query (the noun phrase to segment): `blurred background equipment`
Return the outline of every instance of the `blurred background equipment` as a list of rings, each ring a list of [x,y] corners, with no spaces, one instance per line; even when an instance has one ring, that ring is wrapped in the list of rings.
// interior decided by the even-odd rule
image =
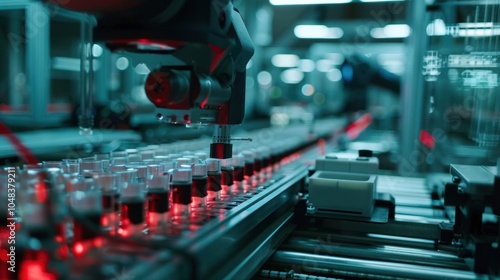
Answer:
[[[500,6],[499,0],[309,0],[125,0],[102,1],[90,0],[0,0],[0,151],[0,279],[322,279],[497,279],[500,275],[500,102],[498,97]]]

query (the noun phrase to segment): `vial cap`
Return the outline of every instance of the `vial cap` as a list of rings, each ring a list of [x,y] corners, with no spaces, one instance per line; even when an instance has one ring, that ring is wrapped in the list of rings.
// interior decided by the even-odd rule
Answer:
[[[233,166],[242,167],[245,165],[245,157],[241,154],[239,154],[237,155],[232,158],[232,162]]]
[[[207,168],[208,172],[220,172],[221,170],[220,160],[219,159],[209,158],[206,160]]]
[[[137,169],[135,169],[129,168],[129,169],[122,171],[117,172],[119,182],[132,182],[136,177],[137,179]]]
[[[101,154],[96,154],[95,156],[97,160],[109,159],[110,157],[111,156],[107,153],[99,153]]]
[[[82,162],[81,160],[80,169],[83,171],[102,171],[103,169],[103,165],[101,160],[83,160]]]
[[[127,169],[125,165],[123,164],[111,164],[109,168],[111,172],[116,172],[125,171]]]
[[[183,183],[190,183],[192,180],[192,170],[189,168],[176,168],[178,169],[174,169],[172,173],[172,182]]]
[[[189,158],[191,160],[191,164],[195,164],[199,162],[199,158],[197,156],[193,155],[187,155],[189,156],[185,156],[185,158]]]
[[[112,152],[111,155],[112,158],[122,157],[126,157],[127,156],[127,152],[123,151],[114,151],[116,152]]]
[[[148,173],[153,176],[160,175],[162,175],[164,171],[164,167],[162,165],[156,164],[152,164],[154,165],[148,165]]]
[[[191,159],[189,158],[183,157],[181,158],[177,158],[176,163],[177,161],[177,166],[187,165],[191,165]]]
[[[155,152],[153,151],[143,151],[139,153],[141,154],[140,155],[142,160],[149,159],[153,159],[155,155]]]
[[[111,159],[111,163],[114,164],[127,164],[128,160],[126,157],[114,157]]]
[[[221,159],[220,161],[221,169],[230,169],[232,166],[232,159],[230,158],[226,158],[228,159]]]
[[[251,151],[245,151],[242,153],[245,159],[245,162],[248,163],[253,163],[255,159],[255,156],[253,152]]]
[[[104,191],[109,191],[114,190],[118,187],[116,187],[117,181],[117,174],[105,173],[103,174],[97,174],[93,176],[94,182],[97,189],[100,189]]]
[[[164,175],[154,175],[149,182],[149,189],[154,189],[167,190],[169,189],[170,179],[170,174],[166,174]]]
[[[127,168],[136,169],[137,171],[137,177],[142,178],[147,178],[149,176],[148,169],[147,165],[131,165],[126,167],[129,167]]]
[[[173,159],[170,156],[166,155],[157,155],[153,158],[158,162],[172,161],[171,160]]]
[[[140,162],[142,159],[140,155],[138,154],[130,154],[126,157],[128,158],[128,162]]]
[[[196,163],[198,164],[194,164],[192,168],[193,174],[193,176],[207,176],[207,165],[204,163]]]

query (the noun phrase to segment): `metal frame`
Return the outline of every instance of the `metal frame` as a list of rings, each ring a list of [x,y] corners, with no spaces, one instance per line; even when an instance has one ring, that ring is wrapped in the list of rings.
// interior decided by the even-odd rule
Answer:
[[[29,97],[28,104],[29,108],[27,113],[22,113],[4,114],[0,115],[0,119],[9,125],[24,127],[27,126],[31,127],[35,126],[38,127],[58,125],[70,117],[71,113],[51,113],[47,112],[47,106],[49,102],[50,90],[51,69],[50,52],[50,24],[52,24],[53,17],[49,16],[49,20],[44,23],[38,23],[35,21],[41,14],[50,15],[51,11],[48,7],[38,1],[28,0],[18,0],[14,1],[4,0],[0,0],[0,10],[25,10],[26,19],[33,21],[31,28],[35,28],[26,42],[26,53],[25,68],[29,89],[28,93]],[[95,24],[95,20],[91,16],[84,14],[69,11],[58,8],[55,16],[78,21],[80,22],[91,21]]]

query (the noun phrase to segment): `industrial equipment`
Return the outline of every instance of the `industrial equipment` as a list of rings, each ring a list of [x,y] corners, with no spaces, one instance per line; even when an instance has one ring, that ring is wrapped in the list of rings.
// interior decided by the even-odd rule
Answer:
[[[144,84],[145,95],[155,105],[157,121],[195,127],[214,125],[213,137],[154,144],[137,142],[115,147],[112,140],[107,151],[42,162],[0,123],[0,129],[26,163],[0,168],[0,279],[38,280],[145,279],[496,279],[500,276],[500,161],[496,162],[499,149],[498,48],[500,5],[498,0],[464,1],[408,1],[418,19],[412,27],[411,61],[402,96],[403,102],[402,156],[398,158],[400,173],[383,169],[378,155],[362,143],[346,145],[346,139],[353,141],[372,124],[372,116],[366,113],[348,125],[343,117],[314,120],[305,110],[275,109],[276,126],[231,134],[231,127],[244,121],[246,66],[253,53],[253,46],[238,10],[231,0],[113,0],[38,1],[32,9],[62,8],[94,15],[84,16],[79,24],[82,43],[80,52],[81,106],[79,117],[80,132],[90,140],[94,118],[92,103],[95,77],[93,42],[98,42],[112,51],[128,57],[133,65],[149,69]],[[364,62],[354,56],[342,68],[344,78],[356,88],[371,82],[397,91],[399,82],[384,71],[365,71],[369,76],[351,76],[363,73]],[[283,117],[298,111],[302,113],[301,121],[283,125]],[[457,112],[454,105],[467,100],[472,107]],[[461,159],[472,154],[478,156],[469,162]],[[455,114],[460,115],[460,125],[454,126]],[[432,170],[446,173],[418,173]]]

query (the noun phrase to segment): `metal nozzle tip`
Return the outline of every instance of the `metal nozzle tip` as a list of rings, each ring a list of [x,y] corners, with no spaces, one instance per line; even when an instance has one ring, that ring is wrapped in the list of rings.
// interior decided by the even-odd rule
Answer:
[[[79,134],[85,136],[89,135],[93,135],[93,132],[91,128],[88,128],[80,127]]]

